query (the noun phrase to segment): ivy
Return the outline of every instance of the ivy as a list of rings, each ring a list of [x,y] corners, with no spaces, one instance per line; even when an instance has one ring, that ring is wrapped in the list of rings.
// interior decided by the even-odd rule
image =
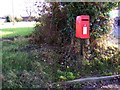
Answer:
[[[75,22],[76,16],[81,15],[85,15],[83,14],[87,15],[86,14],[90,16],[90,26],[91,34],[91,38],[95,38],[94,39],[98,38],[103,35],[109,32],[110,30],[111,29],[107,27],[112,27],[107,23],[110,21],[108,13],[109,13],[109,11],[116,7],[117,7],[118,3],[114,2],[116,3],[110,2],[88,2],[90,3],[86,2],[69,2],[71,3],[66,3],[68,8],[67,9],[68,11],[67,12],[68,20],[67,20],[70,25],[69,26],[73,28],[75,31]],[[95,31],[96,33],[93,32]]]

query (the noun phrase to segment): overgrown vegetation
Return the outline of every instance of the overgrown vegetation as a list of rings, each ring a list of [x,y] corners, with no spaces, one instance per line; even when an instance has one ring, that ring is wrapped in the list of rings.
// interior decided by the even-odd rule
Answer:
[[[76,16],[81,15],[89,15],[90,17],[90,32],[91,36],[90,40],[91,42],[95,40],[97,38],[99,38],[103,36],[108,33],[111,29],[111,24],[109,16],[109,11],[117,6],[118,4],[117,2],[113,3],[114,2],[66,2],[68,3],[62,2],[64,3],[57,2],[48,3],[50,4],[50,7],[44,5],[44,9],[43,10],[45,14],[38,19],[38,21],[42,26],[39,27],[39,26],[36,27],[36,31],[34,35],[33,33],[34,40],[36,40],[36,42],[43,43],[43,41],[46,43],[52,44],[56,44],[56,43],[60,45],[62,42],[63,46],[65,44],[69,44],[73,41],[70,41],[75,38],[75,24]],[[48,11],[48,13],[45,13],[45,11]],[[37,6],[38,8],[41,6]],[[40,38],[42,39],[37,39]]]
[[[105,35],[108,34],[111,29],[110,19],[108,14],[111,9],[115,8],[118,4],[119,3],[107,2],[75,2],[62,3],[58,2],[52,2],[48,8],[46,5],[46,9],[42,11],[48,10],[47,11],[49,13],[45,14],[38,19],[39,24],[37,25],[34,33],[32,36],[33,39],[31,41],[40,45],[42,44],[46,44],[51,46],[61,48],[58,51],[59,58],[56,63],[59,69],[57,70],[59,75],[58,75],[56,80],[54,81],[58,81],[61,77],[61,79],[66,80],[77,78],[81,76],[104,75],[110,74],[119,73],[116,68],[118,68],[120,63],[119,60],[119,52],[117,49],[110,51],[113,52],[118,52],[111,55],[108,51],[113,47],[107,48],[105,51],[104,47],[100,47],[99,42],[95,39],[101,38]],[[89,15],[90,17],[90,35],[91,33],[90,41],[90,45],[85,47],[90,47],[90,54],[86,48],[85,53],[86,51],[85,58],[82,60],[79,56],[80,51],[79,45],[80,47],[79,40],[75,38],[75,24],[76,16],[81,15],[85,14],[83,15]],[[68,73],[71,73],[71,78],[66,78],[68,77]],[[117,58],[112,58],[111,56],[115,57]],[[105,52],[107,52],[107,56],[106,54]],[[108,67],[112,67],[111,69]],[[85,68],[90,67],[87,69]],[[103,46],[102,43],[101,46]],[[76,64],[79,63],[78,65]]]
[[[27,29],[24,33],[24,31],[20,29],[20,33],[18,29],[17,33],[7,37],[11,37],[17,36],[19,37],[18,38],[12,41],[3,41],[2,50],[3,54],[2,58],[3,68],[3,88],[38,88],[47,87],[52,83],[61,81],[72,80],[78,78],[92,76],[98,76],[107,75],[120,74],[120,50],[119,50],[113,46],[111,46],[107,47],[105,43],[101,43],[103,38],[99,40],[98,37],[103,35],[109,31],[110,30],[107,23],[108,23],[109,19],[107,15],[107,12],[115,6],[118,4],[116,3],[97,3],[99,2],[91,3],[87,3],[83,2],[79,3],[58,3],[54,2],[56,3],[50,3],[50,7],[46,7],[46,8],[49,12],[48,13],[43,15],[38,19],[38,23],[35,28],[35,31],[32,35],[30,39],[24,38],[25,36],[30,34]],[[86,48],[85,51],[85,56],[83,60],[79,57],[80,51],[79,52],[80,48],[79,40],[74,37],[75,33],[75,19],[77,15],[81,15],[82,14],[87,14],[91,16],[91,42],[89,46],[84,47],[90,47],[90,51]],[[56,88],[60,87],[56,84]],[[59,6],[62,5],[63,7]],[[77,9],[79,8],[80,10]],[[31,43],[28,42],[30,41]]]
[[[82,61],[81,66],[80,65],[78,70],[76,67],[76,63],[73,63],[73,60],[71,61],[69,56],[72,55],[66,51],[66,55],[60,54],[60,50],[59,47],[52,47],[48,45],[41,45],[40,47],[35,45],[31,44],[28,43],[28,39],[21,37],[18,38],[13,42],[5,41],[3,42],[2,55],[2,63],[3,83],[3,88],[41,88],[43,87],[44,88],[48,86],[50,84],[54,82],[62,81],[71,80],[78,78],[92,76],[110,75],[115,74],[120,74],[120,65],[119,67],[120,61],[120,51],[117,50],[119,49],[112,47],[107,47],[106,49],[102,49],[100,48],[104,48],[100,46],[93,49],[92,54],[87,55],[90,57],[86,57],[86,59]],[[60,64],[59,60],[61,59],[61,56],[64,56],[66,61],[66,65]],[[77,62],[75,59],[74,62]],[[56,88],[59,87],[58,85]]]
[[[21,37],[18,38],[18,39],[13,42],[8,42],[10,41],[4,42],[3,41],[2,54],[2,71],[3,75],[2,88],[32,88],[41,87],[42,88],[46,87],[48,81],[52,80],[51,71],[51,67],[45,62],[41,61],[42,58],[36,59],[37,52],[35,52],[35,50],[27,52],[27,50],[30,50],[30,48],[23,49],[28,45],[28,39]]]

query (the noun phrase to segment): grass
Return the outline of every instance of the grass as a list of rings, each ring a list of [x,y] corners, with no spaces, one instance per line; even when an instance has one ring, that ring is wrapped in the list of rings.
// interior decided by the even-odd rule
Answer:
[[[32,88],[41,87],[45,87],[46,83],[53,78],[50,71],[52,71],[51,67],[46,63],[42,61],[41,62],[41,58],[36,58],[37,55],[40,55],[36,52],[32,53],[32,52],[21,51],[20,49],[21,49],[27,46],[25,45],[29,45],[29,43],[27,38],[25,38],[25,36],[29,36],[32,33],[33,29],[34,28],[28,27],[29,28],[24,27],[22,28],[9,28],[0,30],[0,37],[6,38],[13,37],[17,36],[18,38],[13,41],[6,41],[0,42],[1,45],[0,45],[2,49],[2,53],[0,53],[2,57],[2,71],[3,77],[2,88],[21,88],[34,87]]]
[[[30,51],[32,52],[20,51],[21,48],[26,47],[26,45],[29,45],[29,43],[27,39],[23,37],[19,37],[18,39],[13,42],[3,42],[2,53],[2,63],[4,80],[3,83],[3,87],[8,87],[12,88],[23,87],[21,88],[30,87],[45,87],[45,85],[47,82],[56,78],[56,82],[60,80],[69,80],[77,78],[81,76],[90,76],[98,74],[101,75],[111,75],[114,73],[119,74],[120,72],[120,68],[119,63],[120,57],[119,53],[115,52],[115,56],[113,57],[109,57],[112,56],[112,52],[111,54],[107,54],[106,56],[111,58],[106,58],[100,54],[99,55],[100,51],[98,51],[96,52],[97,56],[93,58],[95,59],[91,61],[85,60],[83,62],[83,64],[79,72],[74,71],[73,73],[72,68],[74,67],[69,67],[71,68],[69,71],[69,68],[64,71],[60,71],[60,68],[55,68],[57,69],[57,73],[55,70],[56,77],[55,78],[52,74],[52,67],[47,63],[49,62],[45,62],[41,59],[47,60],[49,61],[53,59],[58,60],[57,58],[53,57],[54,56],[58,55],[47,49],[45,52],[44,50],[39,52],[35,50]],[[39,78],[35,81],[34,80],[35,78]],[[110,48],[109,51],[111,51]],[[54,63],[57,64],[59,63]],[[106,52],[105,50],[104,52]],[[48,51],[50,52],[47,52]]]
[[[37,53],[34,53],[34,55],[31,53],[26,52],[24,51],[20,51],[21,48],[26,46],[27,44],[28,46],[28,40],[22,37],[13,42],[3,42],[2,53],[2,71],[4,79],[3,80],[3,88],[18,88],[16,87],[20,88],[35,87],[46,87],[44,86],[47,81],[48,83],[48,80],[52,79],[51,72],[48,72],[48,70],[51,71],[51,69],[48,64],[37,59],[36,58]],[[37,80],[34,79],[38,78],[37,79]]]
[[[66,69],[66,71],[60,71],[60,68],[56,68],[57,70],[53,75],[52,70],[54,67],[53,68],[47,63],[49,62],[45,62],[42,60],[43,58],[46,60],[42,55],[46,55],[48,57],[48,61],[52,60],[50,59],[55,59],[55,57],[51,58],[53,55],[57,55],[55,54],[49,54],[53,51],[46,52],[46,51],[39,52],[35,50],[32,50],[30,54],[30,52],[22,51],[19,50],[29,44],[27,39],[23,37],[21,37],[19,38],[13,42],[3,42],[2,53],[2,64],[3,70],[2,68],[4,78],[3,81],[3,88],[34,88],[39,87],[37,88],[45,87],[47,82],[54,80],[54,78],[56,78],[56,83],[57,81],[66,80],[72,80],[81,76],[88,76],[95,75],[99,73],[99,75],[111,75],[116,72],[117,73],[118,73],[119,75],[120,71],[119,61],[115,61],[120,59],[119,53],[111,59],[110,57],[110,60],[107,60],[103,57],[97,58],[95,60],[89,61],[85,60],[84,59],[83,64],[79,72],[73,72],[72,69],[70,71]],[[56,77],[54,77],[54,75],[55,73]],[[115,60],[113,61],[111,61],[111,60]],[[79,75],[76,74],[80,73],[79,74]],[[57,64],[59,63],[54,63]],[[101,58],[101,60],[99,59]]]
[[[30,35],[33,31],[34,29],[31,27],[23,27],[21,28],[12,28],[0,29],[0,37],[7,38],[5,37],[10,37],[21,36],[25,36]]]
[[[53,50],[49,48],[45,47],[42,48],[42,51],[38,50],[33,50],[29,52],[25,51],[21,51],[22,48],[26,47],[26,45],[29,45],[28,39],[23,37],[31,34],[33,30],[33,28],[12,28],[8,29],[3,29],[1,30],[2,34],[2,37],[13,37],[18,36],[18,38],[14,41],[4,41],[2,44],[2,64],[3,84],[3,88],[34,88],[39,87],[37,88],[45,87],[47,82],[55,80],[56,82],[58,81],[71,80],[77,78],[78,78],[81,76],[92,76],[97,74],[102,75],[112,75],[113,73],[118,74],[120,73],[120,51],[119,53],[116,49],[114,50],[110,49],[112,48],[108,48],[105,50],[101,51],[101,49],[100,48],[96,48],[93,53],[93,54],[90,55],[96,55],[91,59],[93,60],[84,60],[81,65],[82,65],[80,70],[79,71],[79,72],[75,70],[75,68],[73,67],[66,68],[66,66],[62,65],[65,67],[66,71],[62,71],[59,64],[57,62],[62,54],[59,54],[57,53]],[[48,63],[53,63],[57,66],[55,67],[53,66]],[[54,74],[52,71],[53,67],[55,69]],[[106,54],[106,58],[105,56]]]

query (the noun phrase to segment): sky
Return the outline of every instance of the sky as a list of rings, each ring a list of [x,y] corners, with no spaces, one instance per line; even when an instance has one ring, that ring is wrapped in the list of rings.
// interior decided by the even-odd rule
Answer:
[[[119,17],[118,16],[118,10],[111,10],[113,11],[109,11],[111,12],[109,13],[111,18]]]
[[[12,15],[17,16],[28,16],[28,15],[26,11],[26,7],[28,7],[32,6],[33,2],[37,1],[35,0],[0,0],[0,17],[8,15],[14,16]],[[45,1],[43,0],[38,0],[41,1]]]
[[[44,2],[44,0],[0,0],[0,17],[7,16],[8,15],[20,17],[18,16],[28,16],[27,12],[26,11],[26,7],[29,7],[27,8],[31,7],[33,10],[33,2],[38,1]],[[112,11],[114,12],[110,12],[110,14],[112,18],[116,16],[117,15],[117,11]],[[35,13],[31,13],[34,15],[35,15]]]

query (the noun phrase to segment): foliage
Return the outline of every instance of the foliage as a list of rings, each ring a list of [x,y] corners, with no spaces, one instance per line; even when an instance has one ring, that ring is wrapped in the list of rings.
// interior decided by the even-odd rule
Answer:
[[[23,20],[22,17],[14,17],[9,15],[7,16],[6,17],[6,22],[14,22],[12,21],[16,22],[19,22]]]
[[[62,10],[62,12],[59,7],[59,3],[52,3],[50,7],[46,9],[50,10],[49,11],[49,12],[42,15],[38,20],[40,24],[41,25],[37,25],[35,28],[36,31],[35,32],[32,37],[33,37],[34,41],[36,41],[36,43],[45,43],[55,45],[57,44],[58,45],[63,43],[64,39],[63,40],[64,36],[65,35],[63,35],[61,30],[63,30],[65,28],[66,24],[66,16],[65,11]]]
[[[32,36],[34,43],[36,43],[40,45],[45,44],[49,45],[53,47],[54,47],[54,45],[59,47],[61,49],[56,52],[59,57],[56,61],[57,67],[57,72],[55,76],[58,77],[54,80],[67,80],[71,79],[78,78],[81,76],[103,75],[110,75],[115,73],[118,74],[119,72],[119,56],[117,56],[119,52],[120,51],[114,51],[117,49],[109,50],[113,47],[111,47],[106,50],[102,47],[98,46],[97,43],[96,39],[102,37],[106,34],[111,30],[109,14],[108,14],[110,10],[116,7],[118,3],[108,2],[66,2],[68,3],[62,2],[64,3],[58,2],[50,2],[50,7],[44,6],[44,9],[48,11],[47,13],[43,13],[39,19],[38,20],[39,23],[36,25],[34,34]],[[79,63],[80,58],[79,55],[80,51],[79,44],[80,46],[79,41],[75,39],[75,24],[76,16],[81,15],[84,14],[90,15],[90,31],[91,37],[90,39],[92,43],[90,44],[91,48],[90,53],[86,52],[85,59]],[[74,73],[69,77],[75,77],[73,78],[68,78],[67,73]],[[110,50],[110,52],[118,52],[116,53],[111,53],[111,55],[108,51]],[[77,63],[78,63],[80,64],[78,66]]]
[[[66,67],[66,65],[70,67],[72,66],[75,67],[75,64],[79,55],[79,42],[75,37],[75,24],[76,16],[84,14],[86,15],[86,14],[90,16],[90,31],[91,36],[90,41],[92,42],[96,39],[101,37],[107,33],[111,30],[110,21],[109,14],[108,16],[109,11],[117,6],[117,3],[107,2],[106,3],[102,2],[66,2],[68,3],[62,2],[64,3],[56,2],[53,2],[49,3],[49,8],[48,6],[44,4],[44,10],[41,12],[44,13],[38,20],[39,24],[37,24],[35,28],[35,32],[32,35],[32,41],[33,43],[42,44],[48,44],[53,46],[53,45],[57,46],[56,45],[60,47],[61,49],[59,52],[61,58],[58,61],[58,62],[61,66],[61,68]],[[91,44],[91,47],[94,47],[94,45],[92,46]],[[48,11],[46,14],[45,11]],[[71,68],[72,70],[75,68]]]
[[[40,42],[42,40],[48,43],[59,43],[59,44],[63,43],[63,45],[66,44],[70,44],[72,38],[73,39],[75,36],[75,24],[76,16],[81,15],[86,15],[86,14],[90,16],[90,32],[91,36],[90,40],[94,40],[101,37],[107,33],[111,30],[111,24],[109,16],[109,11],[116,7],[118,4],[117,2],[113,3],[114,2],[69,2],[65,3],[65,2],[60,3],[56,2],[51,2],[49,6],[48,8],[48,6],[44,4],[43,12],[41,13],[45,12],[44,13],[38,21],[43,25],[38,28],[36,28],[36,33],[34,34],[34,38],[35,40],[39,38],[37,37],[42,37],[37,41]],[[49,13],[45,13],[46,10]],[[57,35],[57,37],[53,36],[56,35]],[[56,40],[53,39],[57,38],[56,39]],[[46,38],[47,40],[44,39]],[[38,8],[39,10],[39,7]],[[50,42],[47,42],[48,41]],[[60,42],[57,42],[58,41]]]
[[[30,47],[27,39],[22,37],[23,38],[20,37],[15,40],[16,41],[10,42],[3,42],[3,46],[2,50],[3,54],[2,59],[3,59],[2,64],[3,68],[2,69],[3,73],[2,71],[3,79],[2,77],[3,86],[1,87],[6,88],[45,88],[49,82],[55,82],[62,81],[71,80],[82,77],[93,76],[109,75],[116,74],[120,74],[120,51],[117,50],[119,49],[112,47],[107,47],[107,49],[101,49],[101,47],[97,46],[98,47],[94,46],[94,47],[91,54],[87,54],[86,58],[82,62],[82,63],[78,70],[76,67],[69,65],[73,63],[73,58],[70,59],[70,55],[72,58],[72,54],[71,53],[67,53],[66,55],[66,51],[68,51],[68,48],[65,49],[67,50],[62,52],[64,52],[64,56],[66,56],[64,60],[66,60],[65,63],[66,61],[65,65],[59,64],[58,60],[59,62],[61,60],[61,56],[63,56],[60,51],[61,48],[57,47],[54,46],[54,47],[47,45],[44,44],[36,48],[33,44],[33,48]],[[82,87],[80,86],[78,85],[78,87]],[[55,87],[59,87],[59,84],[58,86]]]
[[[107,49],[101,46],[103,45],[98,45],[98,44],[97,40],[92,46],[90,52],[91,53],[87,52],[86,51],[84,60],[78,65],[79,61],[82,58],[77,57],[79,56],[79,46],[77,39],[73,45],[72,40],[74,38],[75,20],[75,15],[86,14],[90,14],[92,18],[91,19],[91,23],[92,30],[91,28],[91,33],[93,33],[93,39],[97,38],[94,34],[94,29],[96,24],[99,25],[98,22],[102,22],[101,27],[96,26],[95,32],[101,34],[102,36],[101,30],[100,30],[104,24],[103,25],[102,20],[104,21],[105,20],[103,19],[107,15],[101,14],[102,16],[96,15],[95,10],[101,11],[105,13],[109,9],[106,9],[106,4],[108,8],[110,4],[112,9],[112,5],[117,4],[115,3],[87,3],[83,2],[79,3],[74,3],[70,2],[72,3],[49,3],[52,5],[49,7],[49,13],[47,13],[43,15],[37,20],[39,21],[35,28],[36,30],[32,35],[32,40],[36,43],[40,43],[39,47],[35,48],[35,47],[32,43],[31,48],[28,44],[28,40],[27,42],[26,39],[22,38],[16,38],[18,39],[12,42],[3,42],[3,75],[3,88],[36,88],[47,87],[47,83],[48,84],[55,81],[61,81],[72,80],[78,78],[90,76],[98,76],[105,75],[120,74],[120,52],[117,48],[111,47],[107,47]],[[97,21],[98,17],[102,17],[101,21]],[[83,11],[78,10],[78,8],[83,9]],[[91,9],[90,10],[86,9],[83,7]],[[105,9],[105,12],[102,10]],[[91,8],[94,7],[94,9]],[[78,87],[80,87],[79,84]],[[99,6],[102,5],[104,6]],[[101,7],[103,8],[98,8]]]
[[[59,70],[57,70],[57,77],[55,78],[59,79],[56,81],[60,80],[58,81],[67,80],[71,80],[75,79],[75,75],[71,72],[68,72],[64,71],[66,72]]]
[[[11,17],[10,16],[6,16],[6,22],[11,22]]]
[[[16,17],[13,19],[17,22],[19,22],[23,20],[23,18],[21,17]]]
[[[114,8],[119,4],[115,2],[116,3],[108,2],[78,2],[80,3],[76,2],[77,3],[73,2],[70,2],[72,3],[65,3],[68,5],[66,6],[67,10],[68,22],[71,28],[73,28],[75,31],[75,24],[76,16],[83,15],[89,15],[90,17],[90,29],[91,39],[94,39],[102,37],[103,35],[107,33],[111,30],[110,21],[109,15],[109,11]]]
[[[88,55],[87,57],[91,56],[90,57],[88,60],[86,57],[86,59],[82,61],[81,67],[77,70],[77,68],[73,66],[67,66],[68,64],[61,66],[58,62],[60,58],[60,56],[58,48],[54,49],[48,46],[40,46],[43,48],[34,49],[30,50],[30,48],[26,49],[24,48],[26,48],[28,44],[28,40],[24,38],[19,38],[13,42],[3,42],[3,47],[2,49],[3,53],[2,60],[3,58],[2,64],[3,84],[3,88],[37,88],[46,87],[46,84],[50,81],[55,82],[61,81],[72,80],[76,78],[91,76],[95,75],[96,76],[105,75],[120,74],[120,65],[119,67],[120,61],[120,51],[119,51],[115,48],[111,47],[107,47],[110,48],[102,51],[101,52],[101,48],[96,48],[91,52],[93,52],[92,55]],[[66,59],[67,61],[69,57],[66,57]],[[93,54],[95,55],[93,58]],[[106,56],[106,57],[104,56],[105,54]],[[61,68],[62,66],[63,68],[63,69]]]
[[[42,61],[35,58],[37,54],[35,54],[35,52],[30,54],[30,51],[29,53],[25,50],[24,52],[20,50],[22,48],[29,44],[27,39],[22,37],[23,38],[18,37],[20,38],[18,39],[13,42],[3,42],[2,53],[2,84],[2,88],[10,88],[14,89],[19,88],[38,88],[36,87],[42,88],[46,87],[45,85],[47,84],[48,80],[52,79],[52,76],[48,76],[51,75],[51,67],[49,67],[49,65],[44,62],[44,64]]]

